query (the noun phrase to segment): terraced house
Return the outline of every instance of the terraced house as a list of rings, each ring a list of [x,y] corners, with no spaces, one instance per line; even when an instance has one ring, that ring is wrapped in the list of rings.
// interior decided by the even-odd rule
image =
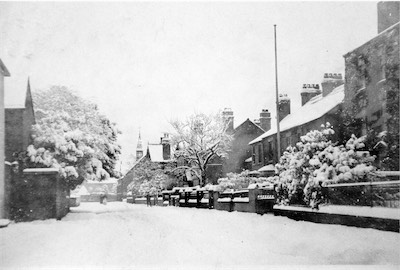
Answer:
[[[345,87],[344,120],[348,122],[348,132],[353,133],[359,136],[364,135],[369,135],[372,140],[374,136],[382,137],[375,139],[378,141],[372,151],[378,158],[378,166],[383,166],[382,169],[395,170],[399,170],[399,60],[400,2],[378,2],[378,35],[357,48],[345,54],[345,72],[346,76]],[[385,141],[385,143],[379,143],[379,140]]]
[[[293,146],[299,141],[301,136],[306,134],[309,130],[320,129],[321,125],[330,122],[333,126],[338,125],[341,108],[344,98],[344,82],[341,74],[326,73],[321,84],[323,89],[321,91],[318,84],[304,84],[301,90],[302,102],[302,107],[292,113],[287,114],[281,118],[280,125],[281,153],[289,146]],[[277,149],[277,127],[275,126],[249,143],[252,147],[253,156],[252,165],[253,170],[260,170],[265,166],[272,165],[278,162]],[[288,97],[282,96],[279,99],[287,101]],[[288,102],[283,102],[285,107]]]

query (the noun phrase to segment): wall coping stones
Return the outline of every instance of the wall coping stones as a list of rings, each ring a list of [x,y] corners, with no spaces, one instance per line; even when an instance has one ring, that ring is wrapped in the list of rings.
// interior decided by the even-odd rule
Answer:
[[[56,174],[60,171],[58,169],[54,168],[27,168],[29,169],[24,169],[23,172],[25,174]]]

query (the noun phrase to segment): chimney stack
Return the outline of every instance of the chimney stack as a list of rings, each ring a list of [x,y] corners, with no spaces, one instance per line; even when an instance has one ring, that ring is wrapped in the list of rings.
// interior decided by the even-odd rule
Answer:
[[[161,142],[163,150],[163,159],[166,160],[170,160],[171,158],[171,148],[169,134],[165,132],[163,137],[161,137]]]
[[[234,118],[232,109],[229,108],[225,108],[222,113],[222,116],[226,124],[227,122],[228,126],[227,131],[229,133],[232,133],[234,129]]]
[[[290,98],[286,95],[288,94],[279,94],[278,103],[279,101],[278,109],[279,107],[279,122],[286,117],[286,116],[290,114]]]
[[[378,34],[400,21],[400,2],[396,1],[380,1],[382,2],[378,2],[377,6],[378,16]]]
[[[260,123],[260,127],[266,132],[271,129],[271,113],[267,110],[269,109],[262,109],[261,114],[260,112],[260,117],[259,121]]]
[[[302,106],[305,104],[314,97],[322,93],[321,92],[319,85],[320,84],[303,84],[303,87],[301,91]]]
[[[322,93],[323,97],[327,96],[330,93],[336,88],[341,85],[344,84],[344,81],[341,73],[325,73],[324,76],[323,80],[321,84],[322,88]]]

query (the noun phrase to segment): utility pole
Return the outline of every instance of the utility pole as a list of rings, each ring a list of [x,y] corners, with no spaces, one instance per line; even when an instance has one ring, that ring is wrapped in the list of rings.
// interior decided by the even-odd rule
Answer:
[[[275,70],[276,90],[276,110],[277,130],[277,153],[278,163],[281,155],[280,144],[280,130],[279,107],[279,101],[278,82],[278,78],[277,59],[277,46],[276,29],[276,25],[274,25],[274,30],[275,50]]]

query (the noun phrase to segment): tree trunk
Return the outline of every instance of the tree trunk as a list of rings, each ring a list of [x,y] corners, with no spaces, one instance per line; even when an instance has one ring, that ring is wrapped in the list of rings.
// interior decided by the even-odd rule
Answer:
[[[203,187],[206,185],[206,170],[202,170],[201,173],[201,181],[200,186]]]

